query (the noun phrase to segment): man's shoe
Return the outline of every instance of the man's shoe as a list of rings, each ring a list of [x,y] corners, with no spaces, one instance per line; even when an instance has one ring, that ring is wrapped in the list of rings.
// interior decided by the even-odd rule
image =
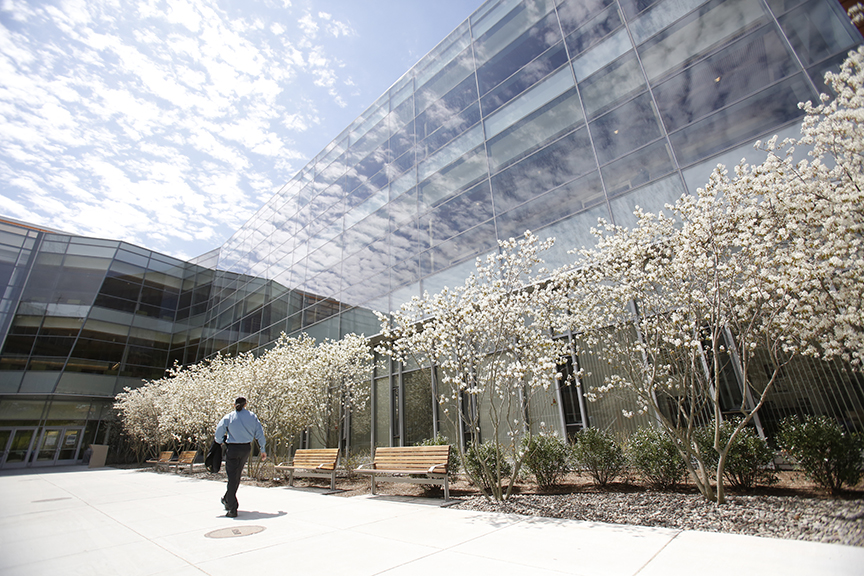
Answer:
[[[224,507],[224,508],[226,511],[230,509],[230,508],[227,503],[225,497],[223,496],[220,500]]]
[[[238,514],[237,510],[230,510],[226,513],[226,517],[231,518],[235,518],[239,515]]]

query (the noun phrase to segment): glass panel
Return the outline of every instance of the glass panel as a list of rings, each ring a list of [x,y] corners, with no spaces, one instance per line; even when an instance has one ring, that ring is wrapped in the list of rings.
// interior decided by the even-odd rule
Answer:
[[[375,379],[375,390],[374,394],[375,410],[375,419],[374,426],[375,432],[376,446],[390,446],[390,393],[389,377],[384,377]]]
[[[61,430],[57,429],[48,429],[46,428],[43,433],[37,456],[35,461],[53,461],[57,452],[60,441]]]
[[[480,179],[489,177],[484,147],[480,146],[469,153],[463,155],[454,162],[418,186],[418,192],[419,212],[423,213],[443,200],[474,184]]]
[[[665,175],[672,171],[674,167],[668,144],[664,138],[638,151],[615,162],[604,166],[601,170],[606,187],[607,193],[610,198]]]
[[[526,32],[511,42],[512,36],[506,38],[508,45],[494,56],[488,59],[487,45],[478,42],[475,48],[478,63],[477,76],[481,95],[485,94],[521,68],[539,56],[562,39],[559,25],[556,17],[553,12],[539,22]],[[480,62],[485,62],[481,67]]]
[[[448,146],[432,155],[418,165],[418,180],[424,180],[448,164],[457,160],[467,152],[475,148],[482,143],[483,137],[482,126],[478,125],[462,135],[455,140]]]
[[[16,429],[14,433],[5,462],[6,463],[21,463],[25,462],[29,454],[35,430],[31,429]]]
[[[420,219],[423,241],[422,249],[434,246],[475,226],[492,218],[493,214],[491,192],[489,182],[485,181],[474,188],[438,206]]]
[[[568,131],[582,122],[582,112],[575,89],[566,92],[487,142],[491,168],[494,172],[518,160],[558,136]]]
[[[622,102],[634,96],[645,89],[646,83],[634,51],[631,51],[615,62],[599,71],[580,83],[579,87],[587,117],[591,120]]]
[[[408,446],[417,444],[433,436],[433,419],[430,371],[426,369],[406,373],[402,376],[404,392],[404,416],[405,428],[403,442]]]
[[[521,35],[553,8],[553,3],[549,0],[527,0],[521,5],[503,16],[502,12],[514,3],[508,2],[500,8],[491,12],[489,17],[485,18],[485,23],[490,23],[498,18],[494,25],[487,28],[488,24],[481,24],[473,31],[476,38],[475,47],[475,54],[478,64],[486,62],[510,44],[514,39]]]
[[[520,0],[501,0],[496,6],[494,2],[487,3],[476,11],[470,18],[472,26],[472,32],[475,37],[479,37],[486,33],[489,29],[500,21],[516,5],[520,3]],[[489,8],[494,6],[491,10]]]
[[[748,95],[758,91],[766,86],[800,70],[774,27],[767,27],[738,41],[730,46],[655,87],[654,92],[661,116],[670,132]]]
[[[497,241],[494,223],[488,222],[479,226],[443,243],[421,255],[421,274],[428,275],[449,268],[463,261],[468,260],[497,246]]]
[[[654,8],[631,21],[630,26],[634,41],[637,45],[668,26],[683,16],[706,2],[706,0],[666,0]]]
[[[692,193],[696,193],[697,188],[705,186],[709,179],[710,175],[719,163],[727,167],[732,174],[733,169],[741,160],[746,158],[751,165],[757,165],[764,161],[768,155],[764,152],[754,149],[752,141],[731,150],[695,165],[683,171],[684,179],[688,190]],[[774,134],[778,134],[778,141],[782,141],[788,137],[800,138],[800,127],[797,123],[782,130],[773,132],[767,135],[767,138]],[[792,160],[796,162],[805,158],[807,153],[805,147],[798,147]]]
[[[718,152],[726,148],[762,134],[776,127],[799,118],[804,113],[797,107],[799,102],[813,99],[812,90],[804,78],[803,74],[799,74],[724,110],[695,123],[676,133],[669,135],[678,160],[681,165],[687,165]]]
[[[794,48],[806,66],[833,55],[855,45],[860,39],[855,39],[852,34],[852,28],[847,17],[845,27],[837,12],[831,7],[838,5],[836,1],[830,4],[824,0],[818,0],[804,5],[783,16],[778,20]]]
[[[574,85],[573,77],[569,69],[563,67],[559,72],[553,74],[487,118],[484,122],[486,133],[486,138],[490,139],[531,112],[544,105],[570,88]]]
[[[552,223],[567,216],[604,201],[605,197],[598,173],[595,173],[558,188],[531,200],[512,210],[496,216],[499,237],[504,238],[519,237],[527,230],[537,231]],[[560,242],[566,241],[562,238]]]
[[[601,165],[619,157],[661,136],[660,125],[650,95],[646,93],[601,117],[589,124],[598,158]]]
[[[559,221],[545,228],[532,231],[541,238],[552,237],[557,238],[555,245],[548,251],[543,256],[549,269],[573,263],[575,257],[567,252],[574,249],[595,246],[597,239],[589,230],[597,227],[599,218],[609,219],[609,211],[604,203],[565,219]]]
[[[578,57],[573,60],[573,67],[576,78],[580,82],[606,65],[632,49],[632,44],[626,30],[623,28],[587,52]]]
[[[675,174],[610,201],[611,211],[616,225],[632,228],[639,223],[633,212],[637,206],[647,212],[653,213],[666,212],[666,216],[670,216],[669,211],[664,208],[666,204],[675,204],[685,191],[679,175]]]
[[[79,442],[80,442],[83,429],[68,429],[64,431],[57,460],[70,460],[75,458]]]
[[[750,0],[729,0],[723,3],[712,2],[667,30],[651,41],[639,48],[644,70],[650,81],[664,75],[739,35],[752,28],[768,21],[767,17],[761,3]]]
[[[593,46],[623,25],[617,6],[613,4],[586,24],[565,38],[571,57],[575,57]],[[559,11],[562,27],[567,28],[572,22],[568,20],[569,13],[563,14]],[[584,20],[575,24],[581,25]]]
[[[476,102],[460,113],[448,113],[446,116],[447,120],[443,122],[436,132],[425,139],[417,151],[424,157],[437,151],[455,138],[480,121],[480,112],[479,103]]]
[[[495,197],[496,212],[504,212],[538,195],[597,168],[586,129],[582,128],[548,146],[493,177],[492,181]]]
[[[434,77],[418,89],[415,95],[415,99],[417,107],[416,112],[418,116],[432,104],[452,91],[459,93],[465,92],[472,87],[473,100],[477,98],[476,91],[476,82],[473,76],[473,64],[471,50],[467,49],[451,62]],[[469,95],[462,98],[472,99]],[[453,90],[462,85],[461,89]]]
[[[484,115],[488,116],[502,106],[528,89],[551,72],[558,69],[569,61],[563,43],[559,43],[506,80],[481,98],[481,105]]]

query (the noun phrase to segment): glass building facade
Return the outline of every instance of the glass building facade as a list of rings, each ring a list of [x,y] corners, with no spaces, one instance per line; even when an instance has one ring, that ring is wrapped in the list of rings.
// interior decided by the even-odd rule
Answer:
[[[704,184],[717,162],[734,165],[743,157],[755,159],[752,141],[775,134],[795,135],[803,112],[796,105],[826,91],[821,78],[863,40],[836,0],[488,0],[413,67],[309,163],[220,248],[188,263],[121,242],[77,237],[11,222],[0,225],[0,272],[8,283],[0,305],[0,443],[4,467],[74,461],[88,442],[101,441],[110,431],[109,407],[114,393],[161,375],[175,362],[192,363],[219,352],[232,354],[266,349],[282,332],[335,339],[352,332],[373,335],[380,330],[372,310],[387,312],[416,295],[463,283],[476,258],[497,249],[497,241],[531,231],[558,239],[547,260],[553,266],[567,262],[567,250],[594,242],[589,232],[600,216],[623,226],[634,223],[634,206],[653,211]],[[393,365],[373,378],[370,405],[353,419],[349,441],[355,446],[412,444],[445,430],[431,396],[432,369]],[[843,367],[803,360],[789,369],[765,412],[765,426],[789,411],[829,412],[859,425],[864,412],[862,381]],[[559,423],[562,433],[588,425],[631,427],[638,423],[620,421],[620,397],[586,405],[578,387],[553,391],[531,411],[533,419]],[[730,403],[741,387],[730,373]]]

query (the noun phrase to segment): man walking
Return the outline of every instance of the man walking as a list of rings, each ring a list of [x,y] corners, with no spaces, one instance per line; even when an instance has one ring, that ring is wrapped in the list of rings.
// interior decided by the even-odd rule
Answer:
[[[243,469],[250,455],[253,440],[257,440],[260,447],[262,461],[266,459],[265,440],[262,426],[256,415],[245,409],[246,398],[240,397],[235,400],[235,410],[227,414],[218,424],[215,434],[215,442],[222,442],[227,435],[225,464],[228,481],[226,492],[221,501],[227,511],[226,517],[237,518],[239,505],[236,496]]]

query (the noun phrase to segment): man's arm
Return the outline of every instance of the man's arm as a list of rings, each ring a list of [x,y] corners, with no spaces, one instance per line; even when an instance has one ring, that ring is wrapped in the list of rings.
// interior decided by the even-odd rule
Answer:
[[[227,423],[228,417],[226,416],[221,420],[217,426],[214,436],[214,440],[218,443],[222,443],[227,433]]]

